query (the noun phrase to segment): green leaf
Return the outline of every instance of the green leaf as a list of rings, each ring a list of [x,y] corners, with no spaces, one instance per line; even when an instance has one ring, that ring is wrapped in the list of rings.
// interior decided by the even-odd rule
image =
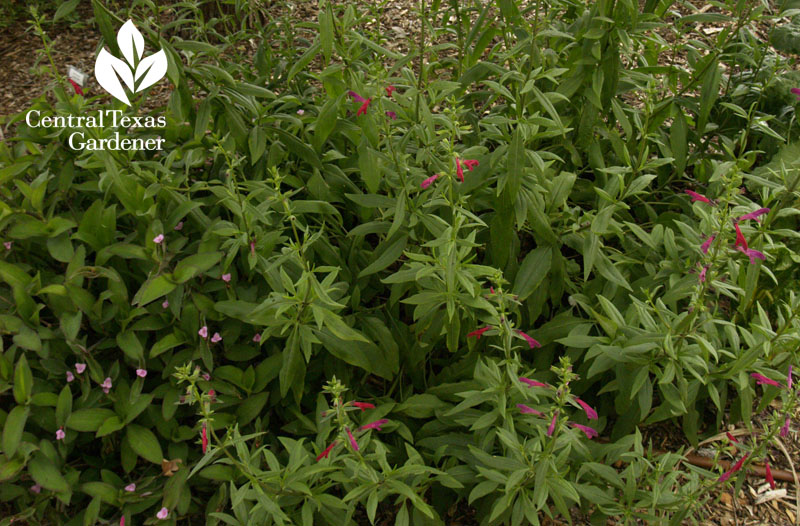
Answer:
[[[551,266],[552,258],[552,248],[548,246],[544,247],[540,247],[528,253],[521,265],[514,282],[513,293],[519,296],[519,301],[523,301],[531,295],[548,274]]]
[[[141,457],[156,464],[161,464],[163,457],[162,449],[158,440],[154,434],[149,430],[137,424],[129,424],[126,435],[133,451]]]
[[[501,177],[498,182],[498,195],[502,190],[507,183],[511,199],[515,200],[523,179],[526,162],[526,155],[524,134],[520,124],[514,130],[508,152],[505,177]]]
[[[254,126],[250,132],[248,141],[249,145],[251,165],[254,165],[262,156],[266,148],[266,140],[267,142],[266,134],[261,126]]]
[[[236,421],[241,427],[249,423],[259,415],[267,402],[269,393],[267,392],[263,392],[251,396],[241,404],[237,410],[237,417]]]
[[[223,254],[222,252],[207,252],[195,254],[180,261],[176,266],[172,275],[173,281],[179,284],[183,283],[214,267],[220,260]]]
[[[30,410],[28,406],[16,406],[8,413],[3,430],[2,442],[3,452],[7,458],[12,458],[16,451],[21,440],[23,432]]]
[[[97,431],[103,422],[107,419],[115,415],[114,411],[103,408],[89,408],[85,409],[80,409],[70,414],[66,421],[66,426],[71,429],[81,432],[93,432]]]
[[[32,373],[29,366],[25,355],[22,353],[15,369],[13,392],[15,400],[19,404],[27,404],[30,400],[33,381]]]
[[[173,282],[165,275],[160,275],[145,282],[133,298],[133,304],[141,307],[169,293],[176,288],[177,284]]]
[[[59,427],[66,425],[67,420],[71,413],[72,409],[72,394],[69,385],[65,385],[60,392],[56,406],[56,425]]]
[[[116,342],[126,355],[140,364],[144,364],[144,359],[143,346],[134,332],[134,331],[129,330],[118,334],[116,338]]]
[[[41,453],[36,453],[28,465],[28,471],[34,481],[44,488],[56,492],[65,492],[69,491],[70,487],[60,472],[48,457]]]
[[[374,194],[378,192],[381,180],[382,171],[380,159],[376,151],[370,146],[365,134],[358,148],[358,163],[360,175],[370,193]]]
[[[402,254],[406,246],[408,237],[406,233],[400,233],[393,239],[387,239],[380,245],[376,251],[376,259],[366,267],[359,272],[358,279],[376,273],[386,268],[396,261]]]

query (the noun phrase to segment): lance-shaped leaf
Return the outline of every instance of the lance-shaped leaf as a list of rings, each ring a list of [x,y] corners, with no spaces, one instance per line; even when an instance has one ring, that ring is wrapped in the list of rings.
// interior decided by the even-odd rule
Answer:
[[[118,59],[112,55],[103,48],[98,55],[95,65],[95,76],[99,84],[110,94],[127,105],[131,105],[124,89],[121,84],[117,75],[122,79],[132,92],[134,88],[133,83],[133,75],[131,69],[122,60]]]
[[[137,67],[134,79],[136,81],[143,77],[136,89],[137,93],[156,83],[166,74],[168,64],[166,55],[163,49],[158,52],[143,59]]]
[[[144,38],[130,19],[119,30],[117,36],[117,42],[120,50],[128,63],[132,68],[142,56],[144,51]]]

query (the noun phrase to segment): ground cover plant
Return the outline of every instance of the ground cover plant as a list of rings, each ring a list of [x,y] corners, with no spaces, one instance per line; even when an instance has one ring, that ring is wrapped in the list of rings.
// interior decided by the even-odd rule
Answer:
[[[702,12],[665,0],[640,4],[627,0],[418,2],[411,13],[420,23],[400,54],[386,34],[370,28],[386,6],[320,1],[314,22],[274,16],[258,2],[135,2],[124,6],[92,0],[92,16],[106,49],[121,57],[117,32],[130,18],[150,51],[165,50],[171,94],[165,106],[146,107],[149,90],[133,95],[129,108],[96,86],[73,87],[51,55],[51,11],[31,9],[28,24],[42,38],[49,90],[9,122],[15,132],[0,144],[0,335],[0,496],[5,524],[360,524],[388,516],[393,524],[444,524],[455,506],[470,507],[479,524],[541,524],[547,520],[663,524],[702,523],[702,506],[723,486],[742,487],[749,468],[760,463],[774,489],[767,449],[796,429],[800,299],[797,294],[798,226],[797,108],[800,87],[789,61],[757,33],[800,14],[789,3],[713,1]],[[710,469],[685,463],[681,451],[656,451],[641,430],[665,422],[695,447],[734,424],[747,432],[719,439]],[[28,111],[41,118],[100,114],[163,117],[165,126],[36,126]],[[163,150],[73,150],[69,140],[76,131],[91,139],[164,137]],[[772,35],[790,49],[794,35],[784,28]],[[67,2],[58,18],[76,17]],[[719,24],[711,34],[696,26]]]

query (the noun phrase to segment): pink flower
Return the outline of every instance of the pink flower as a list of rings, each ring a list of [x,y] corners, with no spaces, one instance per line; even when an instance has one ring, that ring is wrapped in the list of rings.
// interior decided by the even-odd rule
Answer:
[[[147,370],[145,369],[136,369],[136,375],[142,378],[145,378],[147,374]]]
[[[776,381],[766,377],[758,373],[752,373],[750,377],[756,378],[757,382],[757,385],[762,385],[766,384],[778,387],[782,387],[780,383]]]
[[[706,240],[701,246],[701,251],[705,254],[707,254],[711,244],[714,240],[715,239],[715,235],[710,235]]]
[[[75,368],[78,374],[82,374],[86,368],[86,364],[84,363],[76,363],[75,366]]]
[[[439,177],[439,174],[434,174],[434,175],[427,178],[420,184],[421,188],[426,189]]]
[[[386,111],[385,113],[390,119],[395,120],[397,117],[396,113],[393,111]]]
[[[169,514],[169,510],[165,507],[162,507],[160,511],[156,514],[157,518],[162,519],[162,520],[167,518]]]
[[[587,426],[572,422],[569,423],[572,427],[583,431],[588,439],[592,439],[594,436],[598,436],[598,432],[594,429],[588,426]]]
[[[374,429],[381,432],[381,426],[388,423],[388,419],[381,419],[374,422],[361,426],[358,430],[363,431],[369,429]]]
[[[163,309],[167,309],[169,306],[169,302],[168,300],[164,300],[163,304],[162,302],[162,307]]]
[[[107,377],[101,385],[105,394],[109,393],[109,392],[112,387],[112,381],[110,377]]]
[[[598,415],[594,409],[578,397],[574,397],[574,400],[582,407],[586,414],[588,419],[593,420],[598,420]]]
[[[757,250],[751,249],[744,249],[740,246],[736,249],[748,256],[750,260],[750,264],[755,264],[755,260],[758,259],[765,260],[765,255]]]
[[[765,477],[771,488],[772,489],[774,490],[776,486],[771,471],[768,461],[765,461]]]
[[[792,365],[790,364],[788,369],[787,380],[787,387],[790,391],[792,388],[793,384],[792,369]]]
[[[345,427],[346,432],[348,436],[350,443],[350,444],[354,451],[359,451],[359,447],[356,441],[348,427]]]
[[[800,100],[800,89],[796,88],[792,88],[791,91],[792,93],[796,95],[798,100]]]
[[[210,381],[211,379],[211,377],[209,373],[204,373],[200,376],[206,381]]]
[[[67,382],[71,382],[74,380],[74,376],[72,372],[67,370],[66,375]]]
[[[3,243],[5,249],[10,251],[12,249],[13,243],[12,241],[8,241]]]
[[[543,413],[524,404],[516,404],[516,406],[520,411],[521,413],[526,414],[533,414],[540,417],[544,416]]]
[[[490,294],[493,294],[491,295],[495,294],[495,292],[492,286],[490,286]]]
[[[761,208],[757,210],[744,215],[738,218],[738,221],[742,221],[752,219],[759,221],[757,218],[764,214],[769,213],[770,209],[768,208]]]
[[[540,387],[547,388],[551,387],[548,384],[529,379],[524,377],[520,377],[519,380],[520,381],[527,384],[530,387]]]
[[[456,165],[457,169],[456,172],[458,179],[462,182],[464,182],[464,177],[461,162],[457,157],[456,159]]]
[[[208,392],[209,397],[211,402],[216,402],[216,393],[214,389],[210,389]]]
[[[483,334],[484,333],[492,328],[491,326],[488,326],[481,328],[471,332],[467,335],[468,339],[470,337],[476,337],[476,339],[480,339],[480,338]]]
[[[184,225],[183,221],[180,221],[174,228],[175,231],[181,231]]]
[[[362,412],[366,410],[367,409],[374,409],[375,407],[374,405],[370,403],[360,402],[353,402],[353,405],[359,408]]]
[[[298,109],[296,113],[298,114],[296,115],[301,115],[301,117],[304,113],[304,109]]]
[[[73,80],[71,79],[67,79],[72,86],[76,94],[83,96],[84,94],[82,87]]]
[[[726,431],[726,435],[730,441],[735,443],[739,443],[739,442],[731,433]]]
[[[216,343],[222,340],[222,339],[221,335],[217,332],[215,332],[212,337],[211,340],[212,343]]]
[[[205,454],[207,451],[208,443],[207,432],[207,428],[205,423],[202,428],[201,434],[202,444],[202,452]]]
[[[706,281],[706,274],[709,267],[708,266],[704,266],[701,271],[699,275],[699,280],[701,283]]]
[[[476,167],[479,165],[479,161],[475,160],[463,160],[462,163],[463,166],[467,167],[468,170],[471,171]]]
[[[552,435],[554,431],[557,419],[558,414],[557,410],[553,416],[550,424],[547,431],[547,437],[552,436]]]
[[[748,250],[747,242],[743,235],[737,222],[735,222],[736,238],[735,245],[734,243],[734,248],[739,247],[743,247],[745,251]]]
[[[164,239],[164,235],[162,234],[160,234],[153,238],[153,242],[156,244],[160,244],[162,243]]]
[[[348,93],[354,100],[354,101],[362,103],[366,102],[366,100],[354,91],[350,90]]]
[[[691,203],[692,202],[700,201],[708,204],[712,204],[710,200],[706,197],[700,194],[693,191],[687,189],[685,192],[686,193],[692,197]]]
[[[37,483],[30,487],[30,491],[36,493],[36,494],[40,494],[42,489],[41,485]]]
[[[251,241],[250,244],[251,255],[255,256],[256,250],[256,245],[255,241]]]
[[[120,519],[119,526],[125,526],[125,519],[124,515],[120,517]]]
[[[371,98],[365,99],[359,95],[355,92],[351,90],[347,93],[357,102],[362,103],[361,107],[357,110],[356,116],[363,115],[361,114],[366,114],[368,106],[371,102]]]
[[[520,330],[516,330],[517,334],[521,335],[527,342],[528,343],[530,348],[542,347],[541,346],[541,344],[536,340],[528,335],[524,332]]]
[[[65,438],[65,433],[63,429],[63,426],[56,431],[56,440],[64,440]]]
[[[229,283],[231,280],[231,275],[230,273],[226,273],[221,276],[221,278],[224,282]]]
[[[321,453],[316,457],[316,461],[318,462],[323,458],[329,458],[329,454],[333,448],[336,444],[336,441],[334,441]]]
[[[204,325],[198,332],[199,336],[200,336],[205,339],[208,335],[208,330],[207,326]]]
[[[136,489],[136,484],[134,483],[128,484],[130,485],[125,486],[124,490],[127,492],[134,492]]]
[[[393,92],[397,89],[392,85],[390,85],[385,88],[387,96],[387,97],[391,97]]]
[[[262,338],[260,333],[256,333],[252,339],[253,342],[258,343],[260,342]]]
[[[747,453],[738,461],[736,463],[730,470],[726,472],[719,478],[719,482],[723,482],[729,479],[731,475],[741,469],[742,465],[749,455],[749,453]]]
[[[780,436],[782,437],[786,437],[789,431],[790,425],[790,418],[791,417],[787,416],[783,425],[780,431]]]

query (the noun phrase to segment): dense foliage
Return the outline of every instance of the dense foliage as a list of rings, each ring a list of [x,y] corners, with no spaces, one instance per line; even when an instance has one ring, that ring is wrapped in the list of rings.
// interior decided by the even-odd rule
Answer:
[[[395,515],[396,524],[439,524],[456,501],[473,505],[482,524],[537,524],[544,515],[583,513],[598,521],[675,523],[692,516],[714,486],[743,479],[742,466],[761,458],[771,437],[788,432],[796,402],[790,366],[798,363],[800,299],[791,285],[798,277],[796,101],[785,61],[754,34],[757,23],[784,15],[756,2],[711,2],[712,12],[680,14],[669,0],[639,5],[631,0],[419,2],[420,33],[410,36],[408,55],[391,51],[386,35],[365,28],[383,9],[320,1],[318,21],[299,22],[289,13],[275,20],[246,2],[229,3],[224,12],[182,1],[166,9],[144,0],[117,11],[93,2],[96,26],[116,55],[116,29],[132,17],[151,50],[164,49],[169,59],[170,102],[149,113],[166,118],[164,151],[74,151],[66,142],[76,129],[93,138],[155,136],[151,128],[31,128],[19,114],[15,136],[0,145],[0,285],[2,349],[0,356],[0,502],[30,524],[174,523],[184,518],[215,524],[352,524],[362,509],[373,522],[379,507]],[[750,439],[719,445],[718,458],[742,459],[732,470],[713,472],[680,464],[681,455],[654,453],[643,443],[640,426],[669,421],[693,444],[718,431],[723,422],[750,422],[778,397],[783,404]],[[129,108],[99,92],[79,95],[53,70],[51,91],[30,106],[42,116],[92,115],[109,109],[140,116],[147,92]],[[707,22],[721,25],[709,38],[695,28]],[[40,17],[32,22],[49,45]]]

